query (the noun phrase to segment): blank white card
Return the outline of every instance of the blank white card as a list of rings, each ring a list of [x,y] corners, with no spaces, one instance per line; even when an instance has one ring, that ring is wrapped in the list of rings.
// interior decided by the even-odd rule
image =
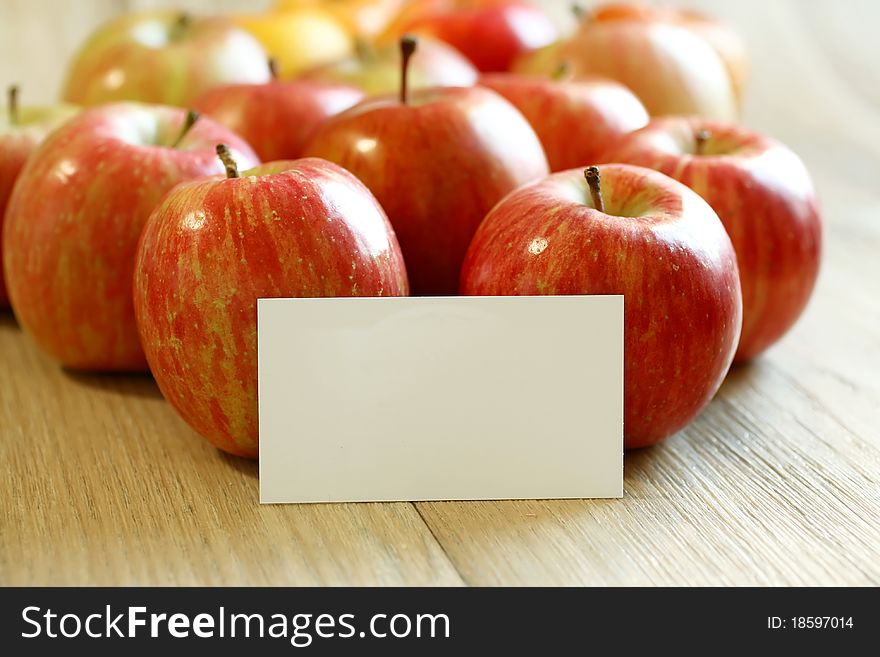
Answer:
[[[260,495],[262,503],[619,497],[623,495],[623,298],[619,296],[548,296],[544,297],[487,297],[260,299],[258,305],[260,464]]]

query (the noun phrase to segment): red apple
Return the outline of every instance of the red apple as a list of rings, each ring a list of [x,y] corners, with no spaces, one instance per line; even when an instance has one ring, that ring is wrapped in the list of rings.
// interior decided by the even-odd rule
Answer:
[[[705,39],[721,58],[725,65],[730,76],[737,99],[741,102],[749,68],[749,60],[746,46],[739,34],[732,27],[699,12],[684,8],[651,6],[639,4],[614,3],[601,6],[589,12],[589,19],[595,21],[630,20],[651,22],[656,21],[665,21],[682,26]]]
[[[743,326],[736,360],[743,361],[753,358],[779,339],[797,320],[810,298],[819,270],[822,232],[818,201],[809,174],[798,157],[781,143],[738,125],[687,118],[671,118],[653,120],[646,128],[623,137],[601,160],[635,164],[657,169],[689,186],[712,206],[725,226],[736,251],[742,283],[743,305]]]
[[[352,106],[363,98],[363,93],[354,87],[338,84],[307,81],[281,81],[274,79],[264,84],[242,84],[217,87],[207,92],[194,102],[195,109],[213,118],[244,138],[263,161],[295,159],[302,155],[302,148],[315,129],[330,117]]]
[[[517,190],[493,208],[481,225],[469,249],[462,271],[462,294],[475,295],[624,294],[624,436],[627,449],[651,445],[673,434],[696,416],[717,391],[731,363],[740,333],[742,306],[739,277],[733,247],[720,221],[708,204],[687,187],[655,171],[627,165],[612,164],[588,169],[589,188],[582,170],[565,171]]]
[[[559,171],[593,164],[605,149],[621,135],[646,125],[649,117],[645,109],[636,96],[620,83],[601,78],[575,80],[555,79],[505,73],[483,75],[480,79],[480,84],[497,92],[506,98],[526,117],[538,136],[545,150],[551,171]]]
[[[234,83],[263,83],[270,79],[267,54],[256,38],[225,17],[195,18],[186,13],[171,11],[158,11],[124,16],[104,25],[87,41],[76,55],[69,70],[63,94],[65,100],[82,105],[91,105],[123,100],[158,103],[188,107],[196,97],[215,86]]]
[[[42,107],[19,107],[17,99],[17,87],[9,87],[7,112],[0,112],[0,309],[9,308],[9,301],[3,273],[2,244],[2,231],[3,219],[13,186],[29,156],[48,134],[74,115],[79,110],[71,105],[61,105]]]
[[[164,193],[179,182],[222,171],[213,149],[220,140],[232,144],[241,162],[249,167],[259,161],[243,140],[208,118],[185,122],[188,113],[177,108],[121,103],[98,107],[80,114],[52,134],[31,156],[16,183],[7,209],[3,240],[3,255],[11,304],[20,323],[43,350],[67,367],[92,370],[145,370],[146,362],[138,339],[131,297],[131,282],[135,248],[146,218]]]
[[[399,45],[395,43],[374,48],[362,44],[355,56],[315,68],[303,74],[300,79],[331,81],[356,86],[370,96],[397,92],[400,86],[401,60]],[[451,46],[435,39],[425,38],[420,41],[419,49],[412,58],[409,67],[409,84],[412,89],[440,86],[447,87],[468,87],[476,83],[479,73],[468,60]]]
[[[547,174],[547,163],[537,136],[519,112],[500,96],[485,88],[434,88],[408,93],[405,74],[400,97],[388,96],[366,101],[332,119],[320,127],[304,152],[336,162],[358,176],[376,196],[392,221],[405,257],[414,295],[449,295],[457,292],[460,266],[469,242],[486,212],[510,190]],[[415,47],[415,39],[403,38],[405,73],[407,57]]]
[[[168,194],[148,219],[137,253],[134,282],[134,301],[142,341],[153,373],[164,395],[194,429],[224,451],[253,458],[258,455],[256,309],[258,297],[403,296],[409,292],[402,255],[384,212],[369,191],[350,173],[318,158],[295,161],[269,163],[238,175],[233,163],[228,169],[230,178],[211,178],[180,184]]]
[[[632,90],[637,95],[651,115],[697,115],[714,119],[729,120],[736,116],[738,107],[731,78],[720,56],[706,40],[686,27],[666,21],[622,20],[594,20],[587,14],[574,36],[542,55],[539,64],[545,68],[541,72],[549,75],[560,63],[567,63],[575,75],[597,75],[617,80]],[[518,70],[528,69],[535,73],[536,62],[519,61]]]
[[[397,26],[399,36],[404,32],[434,36],[452,45],[470,59],[479,70],[484,72],[507,71],[516,59],[525,53],[544,47],[556,40],[559,35],[555,25],[541,9],[531,4],[517,0],[446,0],[442,2],[435,2],[420,15]]]

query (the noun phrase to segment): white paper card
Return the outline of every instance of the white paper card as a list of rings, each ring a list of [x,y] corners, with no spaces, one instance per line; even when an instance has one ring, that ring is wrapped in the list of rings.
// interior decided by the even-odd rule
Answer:
[[[261,503],[621,497],[623,492],[623,296],[547,296],[543,297],[486,297],[259,299],[258,308],[260,463]]]

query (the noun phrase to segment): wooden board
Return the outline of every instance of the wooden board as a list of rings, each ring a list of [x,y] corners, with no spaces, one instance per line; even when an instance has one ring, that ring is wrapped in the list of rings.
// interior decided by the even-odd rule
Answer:
[[[582,584],[880,584],[880,256],[880,98],[874,66],[880,59],[877,40],[867,33],[880,16],[876,3],[770,2],[690,2],[730,18],[747,36],[756,63],[746,115],[748,123],[780,137],[802,154],[816,177],[827,215],[826,260],[815,298],[797,328],[759,363],[735,369],[707,411],[686,430],[660,447],[629,454],[626,459],[626,497],[621,501],[568,501],[338,505],[258,507],[256,466],[212,450],[173,413],[150,378],[65,373],[39,353],[8,314],[0,323],[0,584],[435,584],[439,585]],[[6,0],[0,7],[0,85],[16,80],[34,80],[34,98],[50,100],[61,76],[58,65],[93,24],[121,8],[151,2]],[[562,16],[562,2],[553,2],[554,13]]]

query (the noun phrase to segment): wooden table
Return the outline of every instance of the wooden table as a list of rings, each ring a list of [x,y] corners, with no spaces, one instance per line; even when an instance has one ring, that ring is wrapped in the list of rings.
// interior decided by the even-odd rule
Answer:
[[[580,584],[880,584],[880,120],[880,88],[872,69],[880,59],[877,42],[867,31],[879,18],[874,3],[789,2],[708,3],[743,29],[755,55],[756,68],[746,115],[748,123],[782,138],[802,154],[815,175],[827,213],[827,245],[823,273],[810,309],[792,333],[758,363],[734,369],[716,399],[696,422],[662,446],[629,454],[626,459],[626,497],[619,501],[570,501],[364,504],[264,507],[257,505],[257,469],[253,463],[225,456],[197,437],[173,412],[149,377],[74,374],[60,369],[38,352],[9,315],[0,317],[0,533],[0,584],[299,584],[437,584],[441,585]],[[0,83],[10,81],[9,68],[0,69]],[[29,4],[12,2],[12,11],[24,12]]]

